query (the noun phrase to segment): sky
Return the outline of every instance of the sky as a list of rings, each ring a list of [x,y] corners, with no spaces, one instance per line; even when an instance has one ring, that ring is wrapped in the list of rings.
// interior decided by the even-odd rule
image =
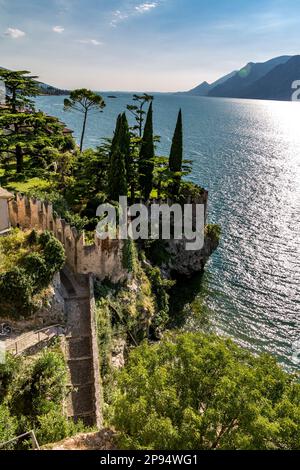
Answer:
[[[0,0],[0,66],[16,70],[24,69],[29,70],[40,77],[41,81],[67,89],[86,87],[101,91],[158,91],[167,92],[188,90],[205,80],[211,82],[232,71],[239,69],[247,63],[264,61],[276,56],[300,54],[300,0]]]

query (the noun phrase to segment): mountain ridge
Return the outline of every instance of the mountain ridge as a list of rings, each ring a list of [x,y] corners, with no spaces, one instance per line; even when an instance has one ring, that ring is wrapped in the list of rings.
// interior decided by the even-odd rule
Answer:
[[[285,63],[292,57],[290,56],[280,56],[264,62],[257,63],[251,62],[248,63],[233,76],[224,83],[219,85],[209,92],[209,96],[218,97],[241,98],[245,89],[261,78],[267,74],[278,65]]]
[[[234,71],[222,77],[211,84],[204,82],[183,94],[193,96],[222,97],[229,98],[254,99],[279,100],[290,101],[292,94],[292,83],[296,80],[300,80],[300,56],[296,55],[284,55],[276,57],[264,62],[249,62],[238,71]]]

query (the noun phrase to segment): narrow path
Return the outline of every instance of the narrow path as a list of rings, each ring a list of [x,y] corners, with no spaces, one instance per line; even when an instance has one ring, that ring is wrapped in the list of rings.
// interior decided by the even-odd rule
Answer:
[[[91,304],[89,282],[89,277],[84,275],[75,275],[65,267],[61,274],[61,278],[63,294],[65,301],[66,325],[66,335],[65,352],[69,370],[70,388],[72,388],[67,405],[67,413],[69,417],[73,417],[75,421],[81,420],[87,425],[93,425],[97,424],[97,402],[94,369],[91,323]]]
[[[7,339],[4,337],[0,339],[4,342],[6,351],[14,355],[20,355],[25,354],[33,348],[36,347],[45,347],[53,338],[58,337],[64,335],[64,326],[59,324],[54,325],[50,325],[46,327],[39,329],[29,331],[18,335],[16,333]]]

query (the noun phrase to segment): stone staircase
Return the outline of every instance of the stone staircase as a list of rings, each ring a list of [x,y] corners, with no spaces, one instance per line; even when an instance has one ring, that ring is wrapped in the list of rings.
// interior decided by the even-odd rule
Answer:
[[[100,378],[99,373],[97,350],[93,344],[93,320],[92,315],[93,309],[89,276],[75,274],[65,267],[61,273],[62,294],[65,301],[66,327],[65,354],[69,370],[70,392],[66,408],[67,415],[76,421],[81,420],[87,425],[96,425],[99,427],[101,423],[100,408],[100,386],[99,382]]]

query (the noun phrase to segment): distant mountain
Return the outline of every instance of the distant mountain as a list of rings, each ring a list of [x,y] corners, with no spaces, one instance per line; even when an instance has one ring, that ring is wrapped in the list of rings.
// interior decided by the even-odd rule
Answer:
[[[191,90],[187,92],[184,93],[187,94],[188,94],[196,96],[207,96],[210,90],[210,85],[209,83],[205,81],[196,87]]]
[[[285,63],[279,65],[273,69],[263,77],[258,80],[244,90],[242,98],[274,100],[289,101],[291,98],[293,91],[291,87],[292,83],[296,80],[300,80],[300,55],[298,55],[293,57]]]
[[[274,100],[290,100],[293,92],[291,85],[296,80],[300,80],[300,55],[294,56],[284,55],[262,63],[256,63],[250,62],[239,71],[234,71],[211,84],[204,82],[198,86],[184,93],[188,95],[199,96],[237,98]]]
[[[234,71],[219,79],[213,83],[211,84],[205,81],[198,86],[189,91],[183,93],[186,94],[196,96],[206,96],[217,86],[224,83],[238,72]]]
[[[208,96],[219,97],[241,98],[244,97],[245,91],[247,89],[258,80],[268,74],[272,70],[279,65],[284,64],[289,60],[290,60],[292,56],[280,56],[263,63],[254,63],[250,62],[238,72],[236,73],[228,80],[209,91]]]
[[[41,91],[41,94],[44,95],[69,95],[70,93],[70,91],[57,88],[50,85],[46,84],[42,82],[38,82],[38,85]]]
[[[220,85],[226,82],[234,76],[235,76],[237,72],[236,70],[222,77],[214,82],[210,85],[211,89],[211,90]]]

